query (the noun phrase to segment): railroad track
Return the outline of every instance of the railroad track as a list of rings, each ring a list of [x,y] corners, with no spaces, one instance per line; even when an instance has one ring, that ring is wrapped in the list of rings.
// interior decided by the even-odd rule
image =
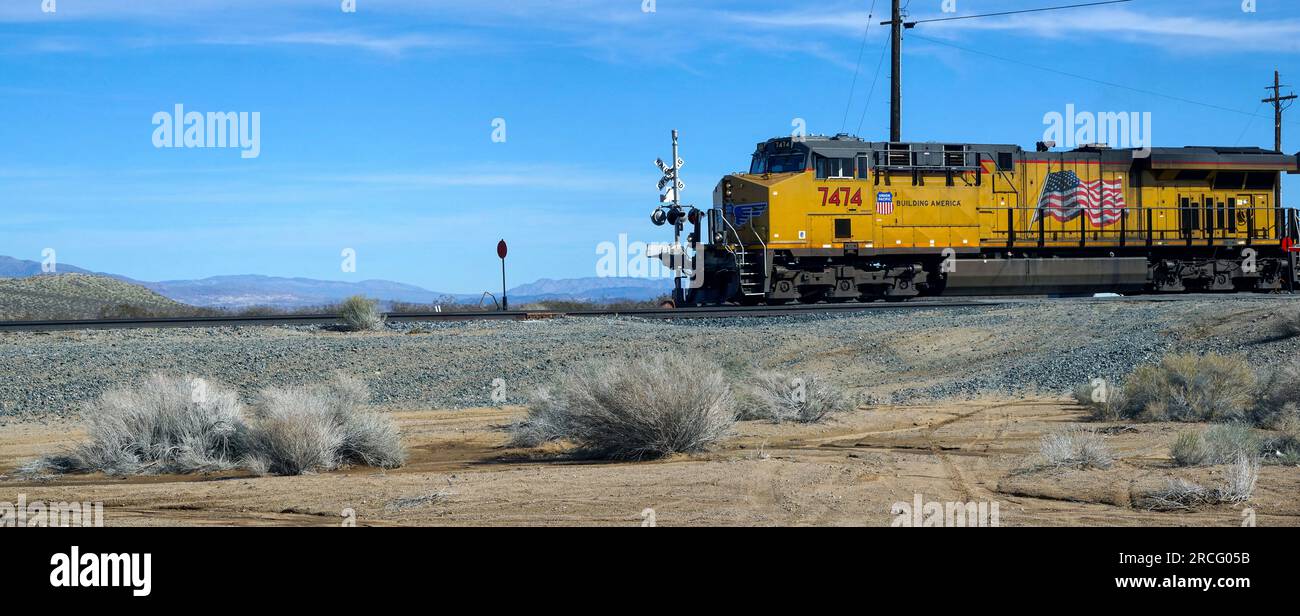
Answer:
[[[729,306],[662,309],[556,311],[473,311],[390,314],[387,320],[395,322],[442,322],[496,320],[540,320],[554,318],[574,318],[623,316],[663,320],[717,318],[760,318],[825,313],[845,313],[928,308],[949,308],[996,305],[1016,300],[964,299],[894,303],[857,303],[743,307]],[[45,331],[100,329],[190,328],[301,325],[331,325],[340,323],[340,316],[333,314],[302,315],[193,317],[31,321],[0,321],[0,332]]]
[[[659,309],[557,311],[459,311],[392,314],[387,319],[394,322],[444,322],[500,320],[539,320],[553,318],[613,317],[622,316],[664,320],[715,318],[754,318],[899,310],[997,306],[1028,301],[1043,301],[1044,297],[1009,296],[1005,297],[970,297],[901,302],[818,304],[803,304],[747,307],[727,306]],[[189,328],[299,325],[331,325],[340,323],[340,316],[333,314],[302,315],[194,317],[82,320],[18,321],[0,321],[0,332],[45,331],[104,329]],[[1267,299],[1278,295],[1242,293],[1238,294],[1206,294],[1150,295],[1126,297],[1073,297],[1056,299],[1089,303],[1116,302],[1170,302],[1194,300],[1209,300],[1226,297]]]

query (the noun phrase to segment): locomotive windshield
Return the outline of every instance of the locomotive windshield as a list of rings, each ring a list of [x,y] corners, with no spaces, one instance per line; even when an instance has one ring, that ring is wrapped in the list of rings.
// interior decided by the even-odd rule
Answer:
[[[774,174],[803,172],[806,167],[806,154],[790,154],[769,156],[763,153],[759,153],[754,156],[750,172],[752,174],[762,174],[769,173]]]

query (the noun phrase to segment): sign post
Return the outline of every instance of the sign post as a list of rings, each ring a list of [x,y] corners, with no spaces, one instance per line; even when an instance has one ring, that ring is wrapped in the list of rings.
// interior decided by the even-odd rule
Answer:
[[[497,254],[501,261],[502,271],[502,298],[501,305],[503,311],[508,311],[508,300],[506,294],[506,275],[505,260],[507,255],[508,249],[506,242],[503,238],[497,245]]]

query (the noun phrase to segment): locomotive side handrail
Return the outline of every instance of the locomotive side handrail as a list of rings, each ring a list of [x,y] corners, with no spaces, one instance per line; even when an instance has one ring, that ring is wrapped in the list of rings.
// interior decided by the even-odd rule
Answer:
[[[1131,241],[1144,241],[1148,247],[1158,242],[1185,243],[1189,246],[1253,245],[1256,241],[1279,241],[1293,232],[1284,219],[1269,220],[1268,215],[1275,212],[1275,208],[1263,206],[1234,207],[1233,217],[1220,226],[1211,221],[1206,226],[1193,229],[1184,228],[1182,221],[1190,219],[1185,215],[1204,212],[1202,207],[1146,207],[1125,209],[1115,227],[1095,228],[1083,212],[1069,222],[1060,222],[1057,228],[1047,229],[1047,215],[1039,215],[1031,223],[1031,228],[1019,228],[1016,223],[1018,212],[1041,212],[1040,208],[1024,206],[1013,207],[984,206],[977,211],[992,214],[994,221],[1005,211],[1006,229],[992,229],[993,237],[1004,236],[1008,247],[1016,246],[1020,238],[1027,235],[1037,247],[1044,247],[1048,242],[1059,243],[1077,240],[1080,246],[1086,246],[1089,242],[1118,243],[1122,246]],[[1177,227],[1169,229],[1154,229],[1157,212],[1172,212],[1178,222]],[[1145,225],[1135,229],[1129,222],[1129,216],[1139,216],[1134,212],[1144,212]],[[1266,214],[1262,219],[1256,214],[1261,210]],[[1260,220],[1269,221],[1260,226]]]

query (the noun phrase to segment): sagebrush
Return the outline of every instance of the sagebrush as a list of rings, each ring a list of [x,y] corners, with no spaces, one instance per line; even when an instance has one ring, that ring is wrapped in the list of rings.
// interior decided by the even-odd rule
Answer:
[[[725,436],[736,420],[733,395],[721,371],[712,363],[694,355],[660,354],[640,359],[587,363],[569,372],[558,385],[536,396],[530,405],[528,417],[511,428],[515,444],[523,446],[558,440],[570,442],[586,455],[619,459],[637,459],[700,451]]]
[[[103,472],[115,476],[167,473],[188,473],[226,470],[237,467],[246,430],[243,407],[234,392],[197,378],[154,374],[134,386],[111,389],[85,406],[84,413],[87,423],[86,439],[65,453],[44,458],[27,468],[33,472]]]
[[[338,375],[323,384],[288,388],[269,388],[261,392],[247,446],[245,462],[248,467],[260,473],[291,475],[331,470],[353,464],[385,468],[397,467],[404,463],[406,455],[397,429],[390,418],[368,408],[369,391],[359,379]]]
[[[1125,380],[1123,388],[1125,403],[1121,415],[1126,418],[1150,421],[1209,422],[1243,421],[1249,419],[1254,405],[1257,379],[1248,362],[1241,356],[1175,354],[1164,357],[1159,363],[1140,366]]]
[[[1189,510],[1205,506],[1244,503],[1250,499],[1257,484],[1261,465],[1259,457],[1243,453],[1236,455],[1234,460],[1225,470],[1224,476],[1219,486],[1209,487],[1184,479],[1171,479],[1164,489],[1149,495],[1144,499],[1148,509],[1166,511]]]
[[[1300,312],[1287,312],[1275,316],[1271,324],[1271,328],[1275,336],[1280,339],[1289,339],[1300,335]]]
[[[1097,379],[1089,383],[1082,384],[1075,389],[1074,394],[1076,401],[1090,411],[1090,418],[1095,421],[1115,421],[1125,418],[1129,402],[1122,385],[1109,383],[1101,379]]]
[[[1285,429],[1288,423],[1300,422],[1300,392],[1300,360],[1292,360],[1273,367],[1267,371],[1260,381],[1259,398],[1252,417],[1253,423],[1260,427],[1270,429]]]
[[[1045,461],[1046,465],[1055,468],[1065,468],[1086,469],[1090,468],[1107,469],[1113,464],[1113,455],[1100,434],[1093,430],[1077,427],[1046,435],[1040,441],[1040,454]]]
[[[815,375],[791,377],[779,372],[761,372],[752,378],[751,383],[745,387],[738,404],[740,418],[768,420],[777,423],[791,422],[806,423],[819,423],[834,414],[850,411],[854,406],[853,400],[845,391]]]
[[[83,409],[88,424],[86,439],[66,452],[41,459],[25,467],[28,474],[102,472],[117,476],[164,473],[175,474],[222,471],[243,467],[259,473],[293,474],[331,469],[350,464],[389,467],[401,465],[405,457],[399,433],[390,419],[367,408],[368,392],[362,381],[339,375],[323,385],[266,390],[249,412],[233,391],[202,379],[155,374],[133,386],[111,389]]]
[[[344,323],[345,327],[351,331],[375,331],[383,329],[386,318],[380,311],[377,303],[362,296],[352,296],[343,301],[339,307],[340,316]]]

